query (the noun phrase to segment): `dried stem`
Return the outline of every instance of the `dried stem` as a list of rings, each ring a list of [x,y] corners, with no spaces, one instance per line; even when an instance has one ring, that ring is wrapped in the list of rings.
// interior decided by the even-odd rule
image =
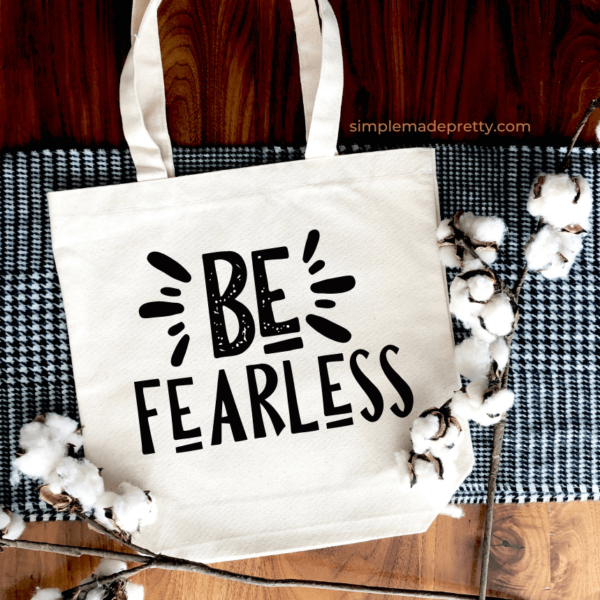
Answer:
[[[241,574],[214,568],[202,563],[198,563],[168,556],[158,555],[154,557],[135,555],[119,552],[82,547],[70,546],[20,540],[0,539],[0,546],[12,548],[48,552],[78,557],[85,555],[116,559],[124,561],[142,563],[140,568],[128,570],[127,575],[123,572],[116,574],[115,579],[125,576],[129,576],[135,572],[152,568],[192,572],[206,575],[230,581],[263,587],[280,588],[307,588],[349,592],[364,593],[434,600],[476,600],[476,596],[455,594],[446,592],[424,591],[327,582],[321,581],[286,579],[269,579]]]
[[[586,111],[582,117],[571,141],[566,154],[558,170],[558,173],[564,173],[569,166],[571,154],[574,146],[581,132],[584,128],[591,115],[596,109],[600,107],[600,97],[591,101]]]

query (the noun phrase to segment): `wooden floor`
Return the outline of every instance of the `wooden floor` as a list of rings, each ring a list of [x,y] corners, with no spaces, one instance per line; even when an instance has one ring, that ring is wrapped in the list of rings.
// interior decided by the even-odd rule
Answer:
[[[301,578],[413,589],[449,591],[476,595],[478,588],[478,563],[485,506],[465,506],[465,517],[459,521],[440,515],[426,534],[401,537],[328,549],[220,564],[222,568],[270,578]],[[600,600],[600,502],[573,502],[496,506],[493,545],[490,566],[489,597],[529,600]],[[228,583],[200,575],[167,571],[153,571],[140,574],[133,580],[146,586],[146,600],[214,600],[234,598],[248,600],[366,600],[366,595],[299,589],[268,589]],[[36,586],[68,589],[90,574],[98,559],[66,557],[8,549],[0,555],[0,589],[2,599],[29,600]],[[115,544],[90,531],[81,523],[31,523],[23,539],[117,549]]]

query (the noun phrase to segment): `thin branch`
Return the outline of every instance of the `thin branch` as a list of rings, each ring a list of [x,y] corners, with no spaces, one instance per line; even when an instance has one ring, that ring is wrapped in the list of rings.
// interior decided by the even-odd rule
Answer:
[[[566,154],[558,170],[558,173],[564,173],[570,164],[570,157],[574,146],[580,134],[584,128],[591,115],[596,109],[600,107],[600,97],[591,101],[586,111],[582,117],[571,141]]]
[[[125,561],[142,563],[143,569],[152,568],[192,572],[210,576],[229,581],[263,587],[278,588],[305,588],[384,595],[434,600],[476,600],[477,596],[456,594],[447,592],[425,591],[371,586],[308,580],[282,579],[270,579],[246,575],[214,568],[204,564],[162,555],[154,557],[133,555],[124,553],[97,549],[17,540],[0,539],[0,546],[30,550],[56,553],[77,557],[85,555],[96,556],[104,558],[112,558]]]
[[[18,539],[12,540],[0,538],[0,547],[5,547],[36,551],[46,552],[75,557],[80,557],[85,555],[131,562],[142,563],[146,563],[152,561],[153,557],[102,549],[57,544],[53,544],[42,542],[36,542]]]

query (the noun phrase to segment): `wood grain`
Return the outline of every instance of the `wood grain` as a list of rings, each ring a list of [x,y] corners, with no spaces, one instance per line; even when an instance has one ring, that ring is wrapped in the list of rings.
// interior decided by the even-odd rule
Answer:
[[[479,577],[479,562],[484,513],[483,506],[465,506],[466,517],[458,521],[441,515],[425,534],[400,537],[327,549],[218,564],[223,568],[254,575],[278,578],[300,578],[476,594]],[[588,600],[600,597],[600,502],[575,502],[570,504],[497,505],[495,512],[494,537],[490,566],[489,597],[529,600]],[[190,600],[230,598],[249,600],[333,600],[346,599],[367,600],[367,595],[298,589],[266,589],[235,584],[193,574],[163,571],[150,571],[138,575],[134,580],[146,586],[146,600]],[[84,558],[74,559],[52,555],[7,549],[0,556],[0,590],[8,600],[29,600],[36,586],[67,588],[75,585],[90,574],[99,559]],[[116,549],[116,544],[90,531],[82,523],[35,523],[28,526],[26,539]]]
[[[493,0],[486,2],[467,0],[418,2],[413,0],[331,0],[340,24],[345,56],[345,90],[342,110],[341,141],[363,143],[400,141],[426,143],[433,139],[471,140],[480,143],[565,143],[590,99],[600,94],[600,4],[599,0]],[[159,13],[170,132],[175,143],[185,145],[304,144],[304,131],[297,58],[290,5],[286,0],[164,0]],[[0,3],[0,145],[2,149],[36,146],[95,146],[123,144],[118,107],[118,77],[128,49],[130,0],[7,0]],[[530,133],[456,133],[396,134],[352,133],[350,124],[360,122],[434,123],[449,122],[530,123]],[[591,142],[597,117],[586,128],[581,141]]]

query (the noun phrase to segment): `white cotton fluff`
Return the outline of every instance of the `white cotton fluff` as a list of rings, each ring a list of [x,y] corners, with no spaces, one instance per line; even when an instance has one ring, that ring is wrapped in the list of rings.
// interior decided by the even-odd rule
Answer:
[[[37,588],[35,595],[33,596],[31,600],[61,600],[62,596],[62,592],[57,588],[53,588],[45,589]]]
[[[476,270],[485,268],[481,260],[476,258],[468,258],[463,261],[463,267],[462,272],[466,273],[473,270]]]
[[[398,479],[399,486],[402,491],[408,491],[411,489],[410,482],[410,477],[408,467],[409,454],[405,450],[401,450],[394,453],[396,465],[396,472]]]
[[[117,494],[106,490],[98,499],[94,506],[94,518],[105,527],[110,530],[114,529],[114,524],[105,514],[105,510],[113,507]]]
[[[497,363],[499,370],[503,370],[508,362],[509,356],[509,349],[507,345],[506,341],[503,337],[499,337],[490,344],[489,349],[491,357]]]
[[[567,276],[583,246],[583,236],[559,231],[549,226],[545,226],[535,235],[525,248],[525,253],[529,269],[540,271],[546,278],[551,279]]]
[[[64,492],[80,501],[85,512],[92,509],[99,498],[104,492],[104,482],[97,467],[87,459],[77,459],[70,457],[65,457],[57,466],[55,472],[48,477],[50,491],[56,494]]]
[[[588,220],[592,206],[592,194],[588,182],[581,176],[575,177],[581,191],[577,203],[573,203],[577,193],[575,183],[568,174],[543,174],[545,179],[541,187],[540,196],[535,198],[534,191],[537,185],[537,179],[532,187],[529,196],[527,208],[531,215],[542,218],[545,222],[559,229],[574,225],[578,225],[586,230],[590,229]]]
[[[502,414],[492,417],[489,416],[480,399],[470,397],[467,392],[459,391],[454,395],[451,406],[453,413],[464,418],[472,420],[484,426],[494,425],[502,419]]]
[[[469,328],[472,322],[480,315],[485,305],[470,301],[468,283],[460,277],[456,277],[452,282],[450,286],[450,310],[453,315],[462,321]]]
[[[460,262],[456,254],[456,246],[443,246],[439,248],[441,263],[447,268],[460,268]]]
[[[88,592],[86,596],[85,595],[85,600],[103,600],[107,594],[108,590],[104,587],[100,586],[95,588]]]
[[[458,449],[456,445],[460,432],[458,428],[454,424],[450,424],[442,438],[430,442],[429,446],[429,451],[435,456],[442,459],[445,465],[448,460],[453,461],[456,459]]]
[[[11,515],[0,508],[0,531],[4,530],[10,523],[11,521]]]
[[[559,239],[557,235],[557,230],[549,226],[545,226],[536,234],[532,238],[525,248],[525,254],[528,266],[532,270],[540,270],[549,266],[558,253],[559,249]]]
[[[514,312],[509,298],[505,293],[501,293],[495,294],[487,304],[483,305],[480,315],[483,320],[486,329],[492,334],[496,336],[505,336],[511,333],[514,323]]]
[[[440,479],[435,467],[431,462],[420,459],[417,459],[414,464],[414,469],[417,481],[414,487],[419,486],[419,491],[423,491],[432,492],[438,489],[443,480]]]
[[[103,559],[94,571],[95,575],[99,578],[105,577],[113,574],[118,573],[127,569],[127,564],[123,561],[111,559]]]
[[[469,238],[483,242],[494,242],[501,245],[505,230],[505,225],[502,219],[495,217],[477,216],[470,212],[465,212],[460,216],[459,221],[460,228]]]
[[[558,232],[557,236],[559,240],[559,253],[555,255],[553,259],[548,267],[540,271],[543,276],[549,279],[564,278],[568,275],[575,261],[583,246],[583,241],[581,236],[565,232]]]
[[[122,482],[117,489],[117,494],[112,507],[115,521],[118,526],[125,532],[130,533],[137,531],[139,527],[151,524],[155,522],[157,515],[157,506],[155,501],[151,501],[144,492],[139,488],[126,482]]]
[[[127,596],[128,600],[144,600],[144,587],[141,585],[129,582],[127,582],[126,589]]]
[[[435,436],[438,432],[440,427],[439,417],[431,414],[424,417],[418,417],[415,419],[411,428],[411,437],[414,451],[419,454],[427,452],[431,446],[432,442],[431,438]]]
[[[449,225],[451,219],[445,219],[440,222],[436,232],[436,237],[438,241],[443,240],[453,235],[453,232]]]
[[[452,504],[448,504],[440,513],[440,515],[449,516],[456,519],[460,519],[464,517],[464,511],[460,506]]]
[[[471,383],[466,387],[466,392],[470,398],[480,406],[487,415],[493,415],[502,414],[508,411],[514,405],[514,393],[509,390],[501,390],[497,392],[490,397],[484,400],[483,397],[488,388],[488,381],[476,381]]]
[[[0,527],[0,531],[6,529],[6,532],[2,536],[4,539],[15,540],[19,538],[25,530],[26,524],[22,516],[16,513],[12,512],[9,516],[8,514],[9,520],[4,526],[5,527]],[[1,514],[6,515],[3,510]]]
[[[486,302],[491,298],[495,291],[494,280],[490,277],[486,275],[476,275],[467,280],[470,295],[472,299],[478,302]]]
[[[20,446],[26,453],[15,459],[12,464],[17,470],[30,477],[38,479],[46,480],[67,453],[67,444],[73,444],[76,450],[81,447],[84,438],[79,434],[75,433],[78,427],[77,423],[70,418],[51,413],[45,416],[45,423],[34,421],[23,426],[20,433]]]
[[[595,129],[595,133],[597,141],[600,142],[600,121],[599,121]]]
[[[487,343],[474,337],[467,338],[455,348],[455,363],[458,370],[461,375],[469,380],[482,379],[488,376],[491,363],[490,348]]]

